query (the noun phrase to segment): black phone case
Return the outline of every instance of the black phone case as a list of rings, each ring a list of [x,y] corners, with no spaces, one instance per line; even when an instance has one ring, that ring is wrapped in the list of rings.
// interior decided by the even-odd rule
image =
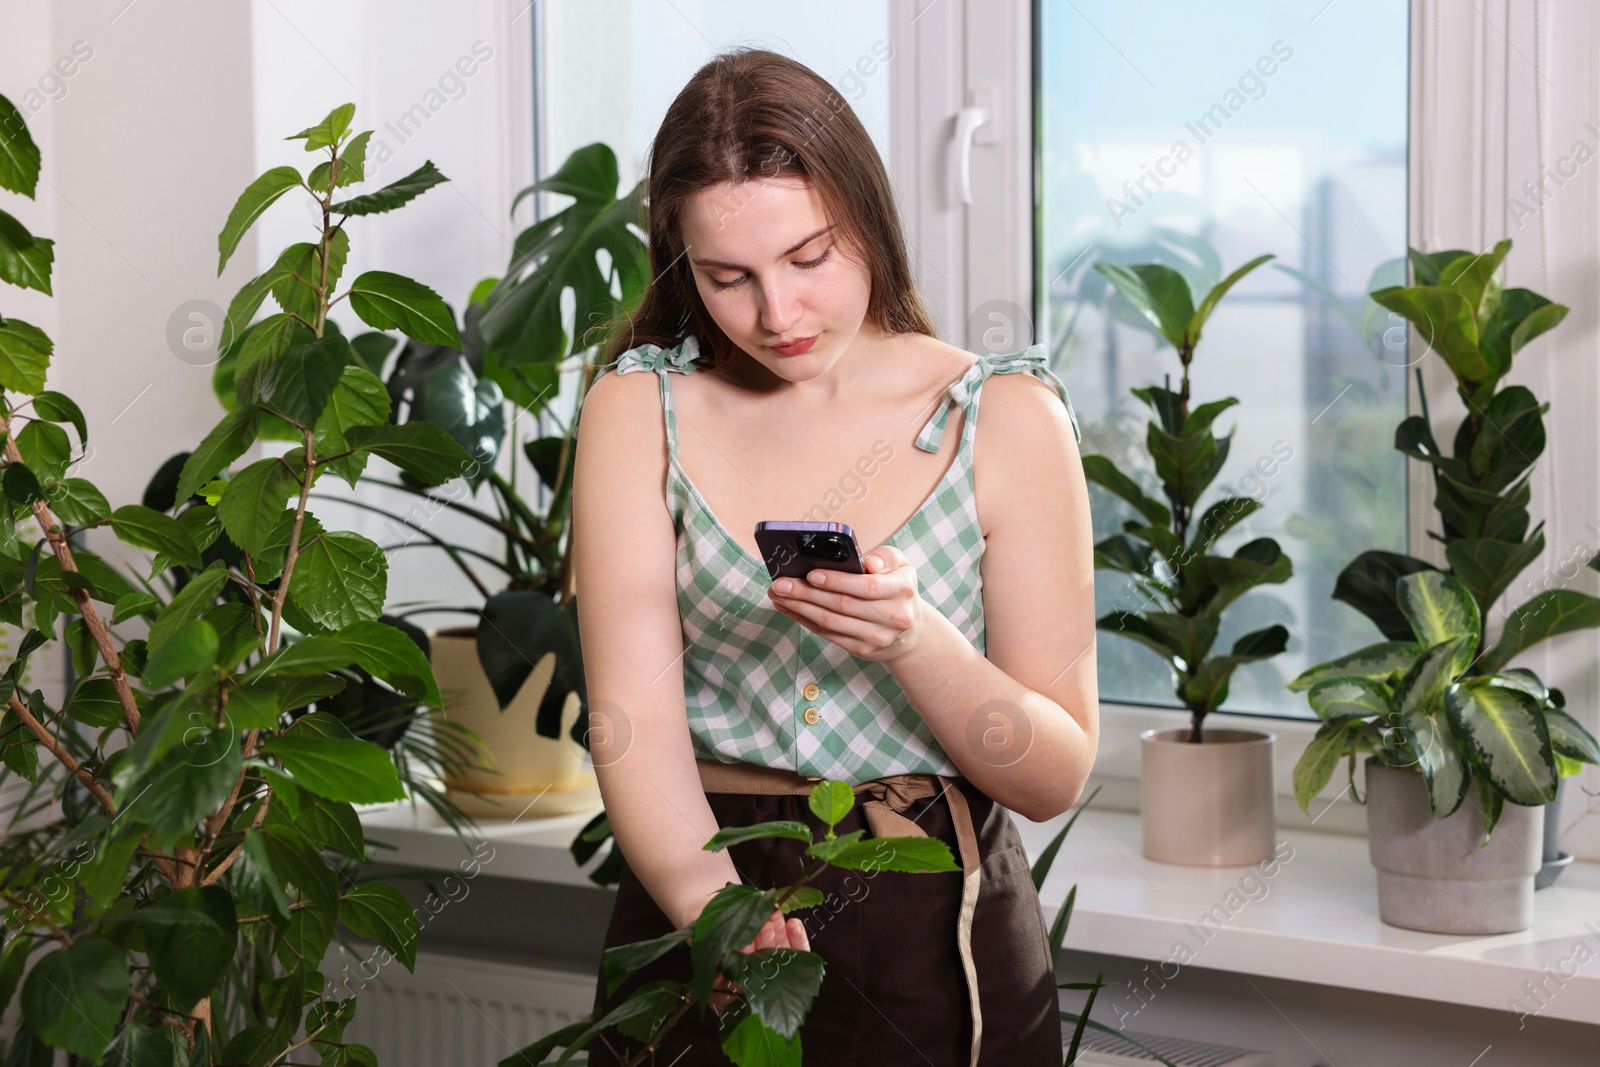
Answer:
[[[775,529],[769,522],[757,523],[755,536],[771,580],[783,577],[802,579],[813,569],[826,569],[858,574],[866,573],[860,550],[849,525],[838,523],[795,523],[802,529]],[[842,538],[849,544],[849,559],[837,560],[807,554],[801,547],[801,537],[806,534],[826,534]]]

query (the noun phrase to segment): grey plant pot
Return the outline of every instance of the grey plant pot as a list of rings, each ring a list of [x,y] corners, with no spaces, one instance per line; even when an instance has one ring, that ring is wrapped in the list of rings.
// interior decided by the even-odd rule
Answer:
[[[1458,810],[1442,820],[1432,816],[1422,775],[1415,770],[1392,768],[1373,755],[1363,762],[1366,769],[1369,856],[1377,871],[1379,914],[1384,923],[1410,929],[1458,935],[1487,935],[1525,930],[1532,922],[1535,876],[1540,866],[1544,808],[1506,803],[1488,845],[1477,847],[1482,834],[1481,796],[1476,778]]]

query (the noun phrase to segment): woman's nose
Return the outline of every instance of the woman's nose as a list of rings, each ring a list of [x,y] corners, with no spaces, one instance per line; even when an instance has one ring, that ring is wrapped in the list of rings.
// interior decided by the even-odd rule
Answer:
[[[762,290],[762,324],[765,329],[776,335],[784,335],[797,323],[799,315],[799,303],[794,294],[782,283],[775,283],[764,286]]]

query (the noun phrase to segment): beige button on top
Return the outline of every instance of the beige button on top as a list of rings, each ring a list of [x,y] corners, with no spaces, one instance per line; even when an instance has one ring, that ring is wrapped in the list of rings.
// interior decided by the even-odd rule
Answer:
[[[807,707],[803,713],[803,719],[809,725],[814,725],[820,721],[820,713],[816,707]]]
[[[821,692],[818,686],[814,683],[808,683],[804,688],[802,692],[805,699],[809,701],[816,699]]]

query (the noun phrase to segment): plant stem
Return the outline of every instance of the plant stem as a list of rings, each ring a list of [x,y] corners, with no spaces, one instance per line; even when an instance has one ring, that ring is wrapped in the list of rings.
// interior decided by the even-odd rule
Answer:
[[[101,803],[108,815],[116,816],[116,808],[113,798],[94,775],[79,764],[41,722],[33,716],[30,710],[13,691],[9,699],[9,706],[36,737],[40,743],[65,766],[69,773],[80,780]]]
[[[140,713],[129,682],[123,670],[121,658],[87,588],[72,587],[69,592],[94,641],[117,693],[130,734],[137,734],[140,721]],[[63,572],[78,573],[74,557],[57,519],[45,501],[39,500],[31,504],[31,509]],[[4,434],[4,453],[9,463],[25,463],[10,431],[10,421],[8,416],[0,416],[0,434]]]
[[[273,609],[268,643],[263,655],[272,655],[279,646],[282,615],[290,587],[292,573],[297,559],[310,490],[316,468],[314,437],[312,430],[304,429],[305,465],[289,543],[286,550],[285,559],[278,590],[272,599]]]

